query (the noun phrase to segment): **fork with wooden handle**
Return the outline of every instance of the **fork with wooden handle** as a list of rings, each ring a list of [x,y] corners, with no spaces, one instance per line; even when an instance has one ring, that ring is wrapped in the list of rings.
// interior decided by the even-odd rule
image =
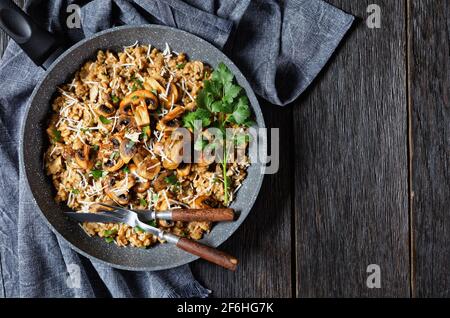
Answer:
[[[226,253],[205,245],[193,240],[175,235],[145,223],[141,218],[141,214],[131,210],[120,207],[107,205],[101,203],[106,209],[102,211],[94,213],[66,212],[67,215],[80,222],[121,223],[125,223],[133,227],[137,226],[141,229],[152,234],[165,241],[172,244],[185,251],[213,263],[233,271],[237,268],[238,260],[234,257]],[[184,220],[190,220],[197,219],[206,212],[201,209],[187,209],[183,212],[177,213],[171,215],[171,220],[176,220],[177,216]],[[221,212],[216,214],[215,221],[218,218],[229,220],[231,212],[224,208]],[[206,219],[201,218],[202,222]],[[154,216],[158,217],[158,213]],[[172,213],[177,210],[173,210]],[[234,213],[231,215],[234,217]],[[168,211],[163,212],[167,213]]]

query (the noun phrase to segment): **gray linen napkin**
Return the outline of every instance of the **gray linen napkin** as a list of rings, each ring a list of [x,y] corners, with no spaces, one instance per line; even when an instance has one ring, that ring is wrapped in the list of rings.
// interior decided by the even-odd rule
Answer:
[[[27,10],[37,22],[73,41],[111,27],[124,24],[136,25],[150,23],[166,24],[196,34],[224,50],[238,65],[248,78],[258,94],[275,104],[284,105],[293,101],[304,91],[325,64],[352,23],[353,17],[319,0],[287,0],[279,2],[272,0],[152,0],[99,0],[85,1],[51,0],[28,1]],[[90,260],[74,252],[48,229],[37,213],[38,208],[26,187],[23,175],[18,166],[18,150],[19,132],[25,106],[31,93],[43,71],[34,65],[15,43],[10,42],[0,65],[0,168],[0,283],[0,297],[206,297],[209,292],[194,279],[188,266],[183,266],[170,270],[155,272],[130,272],[117,270]],[[67,6],[72,3],[80,4],[82,29],[68,29],[66,24]],[[70,274],[79,274],[79,285],[68,279]]]

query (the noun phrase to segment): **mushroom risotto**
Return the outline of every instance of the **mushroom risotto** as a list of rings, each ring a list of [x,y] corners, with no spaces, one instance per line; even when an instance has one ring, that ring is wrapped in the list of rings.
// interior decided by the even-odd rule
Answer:
[[[136,43],[120,52],[98,51],[96,60],[86,62],[68,84],[61,85],[52,103],[52,112],[47,131],[51,145],[45,154],[45,166],[56,190],[56,200],[79,212],[95,212],[100,208],[96,203],[101,202],[128,207],[136,211],[151,209],[158,211],[185,207],[189,208],[218,207],[229,205],[246,176],[246,169],[249,165],[248,154],[248,128],[251,124],[248,100],[243,89],[235,82],[234,77],[225,65],[221,64],[215,70],[199,61],[188,61],[185,54],[171,51],[167,43],[164,52],[150,46],[141,46]],[[133,228],[125,224],[83,223],[82,227],[89,236],[97,235],[120,246],[148,247],[158,242],[158,238],[137,227]],[[212,228],[210,222],[177,222],[158,220],[149,224],[182,236],[199,239]],[[173,133],[183,127],[190,138],[183,138]],[[205,155],[207,149],[211,154],[220,149],[219,161]],[[213,127],[224,134],[218,139],[208,128]],[[192,149],[191,154],[198,160],[186,160],[186,149]],[[230,154],[238,152],[245,154],[232,161]]]

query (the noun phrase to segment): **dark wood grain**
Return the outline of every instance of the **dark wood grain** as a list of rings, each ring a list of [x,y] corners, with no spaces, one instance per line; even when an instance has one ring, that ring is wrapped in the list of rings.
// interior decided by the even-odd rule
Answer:
[[[231,255],[225,252],[206,245],[204,245],[197,241],[186,238],[179,238],[178,243],[177,241],[176,246],[188,252],[212,263],[232,271],[236,270],[238,263],[238,259]]]
[[[335,57],[310,92],[294,107],[295,147],[296,152],[295,171],[295,192],[297,248],[297,295],[301,297],[410,296],[409,269],[408,182],[406,76],[405,49],[405,1],[380,0],[375,2],[381,7],[382,29],[369,29],[365,22],[367,7],[373,0],[347,1],[334,0],[329,2],[361,18],[349,35]],[[381,269],[381,289],[369,289],[366,285],[368,264],[378,264]]]
[[[410,4],[409,34],[410,50],[410,67],[413,150],[412,164],[413,190],[414,259],[413,276],[414,296],[423,297],[450,297],[450,182],[450,38],[450,3],[446,0],[412,0]]]
[[[292,207],[291,194],[293,181],[291,164],[292,158],[292,109],[276,107],[267,103],[261,103],[267,127],[280,127],[280,149],[285,149],[280,158],[280,171],[274,175],[267,175],[256,203],[252,211],[241,227],[227,242],[220,246],[221,249],[230,253],[238,258],[240,262],[237,271],[233,273],[216,267],[201,260],[194,262],[192,268],[195,275],[203,284],[213,291],[212,297],[292,297],[292,277],[291,215]]]
[[[206,208],[202,209],[176,209],[172,211],[172,220],[177,221],[210,221],[214,222],[221,221],[233,221],[235,217],[234,209],[229,208]]]

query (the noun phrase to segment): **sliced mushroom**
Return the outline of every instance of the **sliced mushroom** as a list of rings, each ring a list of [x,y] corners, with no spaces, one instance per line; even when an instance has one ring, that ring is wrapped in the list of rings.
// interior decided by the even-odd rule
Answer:
[[[155,110],[157,109],[159,105],[159,101],[157,96],[152,92],[147,90],[143,90],[139,91],[136,91],[135,94],[137,94],[145,104],[148,109],[151,110]]]
[[[165,149],[164,151],[166,156],[163,159],[163,167],[170,170],[174,170],[178,167],[182,160],[183,156],[183,148],[184,144],[183,144],[182,140],[178,140],[174,141],[169,138],[168,138],[165,145]]]
[[[123,180],[118,181],[113,177],[109,177],[105,178],[105,191],[108,197],[114,201],[122,205],[125,205],[129,203],[130,199],[129,189],[135,185],[135,177],[129,174],[128,174],[127,178],[121,179]]]
[[[194,200],[194,208],[210,208],[217,207],[218,205],[218,203],[213,199],[209,196],[205,195],[202,195],[200,196]]]
[[[148,78],[144,83],[144,88],[145,88],[150,91],[155,91],[159,94],[164,94],[165,92],[165,88],[154,78]]]
[[[180,106],[175,106],[169,113],[164,116],[161,120],[163,123],[167,123],[175,119],[180,117],[184,112],[185,111],[184,107]]]
[[[168,228],[171,227],[175,226],[175,222],[171,220],[158,220],[158,222],[160,226]]]
[[[117,124],[119,128],[120,126],[120,130],[124,129],[125,128],[131,128],[135,126],[135,121],[134,117],[123,114],[121,116],[120,114]]]
[[[136,183],[136,184],[133,188],[136,192],[141,193],[143,193],[147,191],[150,187],[150,182],[148,181],[140,181]]]
[[[132,189],[139,193],[142,193],[146,191],[150,188],[150,181],[149,181],[146,179],[141,179],[137,178],[136,181],[136,183]],[[135,175],[136,173],[137,175],[137,166],[134,164],[129,164],[128,168],[129,167],[131,174]],[[133,161],[134,159],[135,157],[133,157]],[[136,156],[138,154],[134,155]]]
[[[147,156],[146,158],[142,160],[138,165],[137,163],[137,171],[136,171],[138,175],[145,179],[150,180],[154,179],[161,169],[161,165],[160,161],[156,158],[152,158],[151,156]]]
[[[155,110],[159,105],[157,96],[149,90],[137,90],[126,96],[120,103],[119,109],[121,113],[130,115],[130,109],[140,104],[145,104],[146,107],[151,110]]]
[[[62,163],[61,156],[59,156],[55,159],[50,161],[47,166],[47,170],[49,174],[55,174],[59,172],[62,168]]]
[[[99,93],[99,89],[97,85],[95,85],[91,87],[89,93],[89,99],[91,102],[95,102],[97,99]]]
[[[85,144],[83,147],[75,152],[75,160],[78,165],[83,169],[88,170],[90,170],[94,164],[94,162],[91,157],[90,155],[90,151],[91,147],[90,146]]]
[[[174,109],[167,114],[160,120],[157,122],[156,129],[159,131],[163,131],[167,133],[175,130],[181,126],[180,116],[185,112],[184,107],[180,106],[176,106]]]
[[[125,164],[123,160],[119,157],[118,159],[107,159],[107,161],[103,163],[103,168],[109,172],[114,172],[118,170]]]
[[[163,100],[163,104],[166,109],[170,109],[172,106],[174,104],[178,102],[180,98],[180,95],[177,87],[174,83],[170,83],[168,92],[166,98],[166,100]]]
[[[177,175],[181,177],[185,177],[185,176],[189,175],[189,174],[191,170],[191,164],[189,163],[183,163],[185,162],[181,163],[180,164],[177,168]]]
[[[151,91],[155,90],[159,95],[164,95],[164,98],[160,99],[165,108],[168,109],[172,106],[172,103],[175,103],[179,101],[180,95],[177,87],[174,83],[170,83],[168,91],[166,95],[166,88],[163,87],[157,80],[153,78],[149,78],[144,84],[145,88]]]
[[[134,117],[137,125],[140,127],[148,126],[150,124],[150,120],[148,111],[146,106],[144,105],[140,105],[136,107],[134,113]]]
[[[130,101],[130,103],[124,103],[125,99],[121,101],[119,108],[119,113],[123,115],[129,116],[133,116],[133,105]]]
[[[142,154],[139,150],[133,157],[132,159],[134,163],[136,166],[140,164],[144,159],[144,154]]]
[[[115,109],[113,105],[109,103],[104,103],[95,108],[94,109],[97,115],[106,117],[110,117],[114,115],[116,110]]]
[[[119,135],[115,135],[113,136],[112,136],[111,140],[110,140],[113,147],[113,149],[118,150],[122,141],[123,141],[123,138]]]
[[[175,120],[165,123],[161,120],[159,120],[156,125],[156,130],[166,132],[164,133],[169,133],[170,136],[170,133],[180,127],[180,122],[177,120]]]
[[[108,208],[104,206],[99,204],[100,203],[94,203],[89,206],[89,211],[92,212],[97,212],[107,210],[111,210],[111,208]],[[109,205],[113,205],[116,203],[112,200],[110,199],[106,199],[101,202]]]
[[[137,147],[135,143],[131,140],[127,138],[124,138],[121,143],[119,148],[120,154],[121,159],[125,162],[123,163],[128,163],[133,157],[136,153],[137,151]]]
[[[173,173],[169,171],[163,171],[163,172],[159,174],[157,178],[155,179],[153,183],[153,187],[156,192],[158,192],[164,189],[169,185],[166,181],[166,178],[170,176]]]

